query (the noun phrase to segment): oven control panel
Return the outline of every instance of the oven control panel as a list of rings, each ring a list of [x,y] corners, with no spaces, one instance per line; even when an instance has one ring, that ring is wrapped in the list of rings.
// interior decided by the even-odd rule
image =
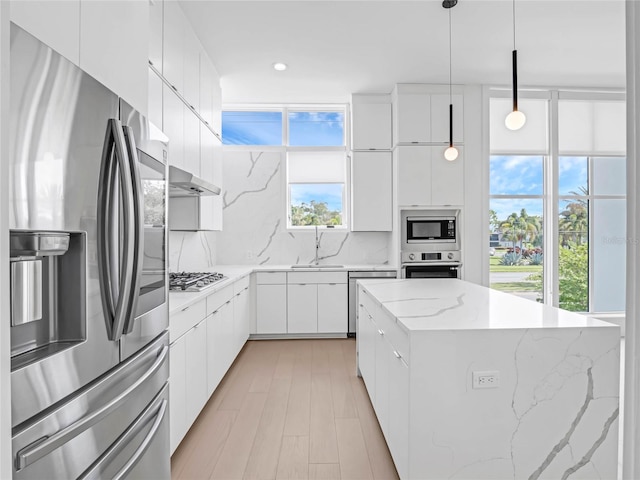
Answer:
[[[457,249],[456,251],[418,252],[419,251],[403,252],[401,254],[401,263],[431,263],[454,262],[461,262],[461,252]]]

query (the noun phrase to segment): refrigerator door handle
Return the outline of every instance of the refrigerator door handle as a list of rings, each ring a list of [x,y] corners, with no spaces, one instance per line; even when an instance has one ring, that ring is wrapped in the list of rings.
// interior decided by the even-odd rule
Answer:
[[[131,192],[133,199],[133,213],[129,230],[133,235],[133,260],[132,273],[133,281],[130,292],[129,303],[127,310],[126,321],[123,330],[125,334],[131,333],[133,329],[139,294],[144,251],[144,214],[143,195],[141,179],[139,168],[139,162],[133,129],[129,126],[123,126],[124,138],[127,150],[128,167],[130,172],[131,180]]]
[[[131,186],[131,175],[127,150],[125,144],[124,135],[120,121],[116,119],[109,119],[104,143],[98,191],[97,238],[99,275],[108,336],[110,340],[117,341],[121,337],[126,320],[133,281],[134,233],[130,230],[133,221],[134,201]],[[118,254],[119,237],[112,237],[118,232],[116,224],[119,205],[117,188],[116,189],[117,173],[122,192],[122,212],[124,231],[122,237],[122,264]]]
[[[120,407],[135,390],[144,383],[160,368],[167,357],[169,350],[168,346],[164,345],[161,351],[152,365],[137,381],[108,403],[52,435],[47,437],[42,438],[24,448],[17,453],[16,464],[17,472],[57,449],[70,440],[91,427]]]
[[[142,456],[145,453],[161,425],[166,413],[168,400],[162,397],[159,407],[152,406],[112,445],[90,469],[81,475],[77,480],[91,480],[101,478],[101,472],[104,465],[108,464],[112,456],[117,455],[126,444],[136,435],[154,418],[156,418],[148,433],[131,457],[119,471],[111,478],[114,480],[119,480],[125,478],[135,466]],[[149,415],[149,411],[154,411],[154,415]]]

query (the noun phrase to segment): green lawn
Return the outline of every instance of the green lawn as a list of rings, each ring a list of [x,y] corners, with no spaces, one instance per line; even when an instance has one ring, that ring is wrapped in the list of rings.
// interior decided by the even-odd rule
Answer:
[[[500,261],[501,257],[497,256],[492,256],[494,257],[490,257],[490,272],[537,272],[542,271],[542,265],[528,265],[512,266],[500,265]]]
[[[505,292],[520,292],[531,291],[535,292],[538,291],[536,284],[531,282],[512,282],[508,283],[491,283],[490,287],[494,289],[499,290]]]

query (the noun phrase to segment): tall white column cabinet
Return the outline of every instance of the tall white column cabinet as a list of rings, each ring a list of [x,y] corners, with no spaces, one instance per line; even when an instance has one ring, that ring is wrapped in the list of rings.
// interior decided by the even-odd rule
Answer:
[[[392,231],[393,182],[391,146],[392,148],[392,119],[390,95],[361,95],[353,94],[351,104],[352,113],[351,138],[351,205],[352,231]]]

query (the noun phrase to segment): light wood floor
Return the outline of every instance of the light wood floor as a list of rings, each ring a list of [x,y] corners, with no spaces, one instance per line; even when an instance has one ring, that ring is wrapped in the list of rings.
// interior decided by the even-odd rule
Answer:
[[[172,479],[344,479],[398,479],[397,474],[362,381],[355,373],[355,339],[318,339],[314,340],[275,340],[249,341],[172,457]]]

